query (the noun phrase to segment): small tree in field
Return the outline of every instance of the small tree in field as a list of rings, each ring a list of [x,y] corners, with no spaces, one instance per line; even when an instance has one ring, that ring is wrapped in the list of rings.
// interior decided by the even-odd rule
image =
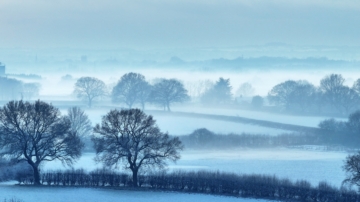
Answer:
[[[12,101],[8,103],[2,108],[0,110],[0,147],[2,148],[1,155],[11,157],[18,160],[24,160],[33,168],[34,182],[35,186],[40,184],[40,178],[39,165],[43,162],[57,160],[70,165],[78,158],[81,156],[81,151],[83,145],[76,133],[70,130],[71,125],[68,117],[61,117],[58,109],[47,103],[38,100],[34,103],[19,101]]]
[[[79,99],[87,101],[89,107],[91,108],[94,100],[98,99],[107,95],[106,88],[106,86],[104,82],[96,78],[92,77],[80,77],[82,78],[78,79],[75,85],[74,93]]]
[[[144,76],[138,73],[135,73],[131,72],[122,76],[112,91],[112,101],[115,103],[119,103],[124,102],[130,109],[136,102],[141,103],[143,110],[144,108],[145,102],[146,102],[149,96],[150,92],[150,84],[146,81]]]
[[[188,101],[190,98],[187,91],[181,82],[175,79],[161,79],[160,82],[156,83],[153,87],[150,95],[150,99],[152,102],[161,106],[168,111],[170,111],[170,105],[171,103]]]
[[[126,168],[131,170],[133,175],[133,186],[138,187],[138,180],[137,176],[140,168],[145,167],[158,167],[163,168],[166,164],[166,160],[177,161],[180,157],[179,151],[182,147],[181,141],[176,137],[171,139],[167,133],[162,133],[155,124],[155,121],[152,116],[147,115],[139,109],[130,109],[126,110],[111,110],[108,114],[103,117],[101,126],[98,123],[94,129],[95,134],[93,139],[97,155],[96,160],[110,167],[118,167],[119,163],[123,163]]]

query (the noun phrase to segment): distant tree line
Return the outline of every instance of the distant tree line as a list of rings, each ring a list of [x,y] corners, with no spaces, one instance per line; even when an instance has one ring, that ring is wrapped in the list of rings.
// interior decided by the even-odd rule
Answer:
[[[204,128],[196,130],[188,135],[178,136],[186,148],[197,149],[226,149],[246,147],[251,148],[269,148],[286,146],[290,147],[294,146],[311,145],[320,145],[327,146],[328,149],[351,148],[357,148],[360,141],[359,137],[353,137],[345,138],[338,133],[322,131],[315,133],[286,133],[273,136],[262,134],[252,134],[248,133],[236,134],[233,133],[229,134],[217,134]]]
[[[336,188],[324,182],[320,182],[317,186],[312,186],[308,181],[302,180],[294,182],[288,179],[281,179],[275,176],[264,175],[246,174],[241,175],[221,172],[201,171],[193,171],[189,172],[183,171],[168,172],[151,172],[139,175],[139,186],[145,189],[162,190],[167,190],[191,193],[201,193],[230,196],[248,198],[257,198],[273,200],[288,201],[328,202],[351,202],[360,200],[360,195],[353,191],[341,186],[341,189]],[[51,186],[70,186],[93,187],[105,187],[124,188],[133,186],[132,176],[126,173],[120,173],[105,169],[99,169],[89,172],[79,169],[75,169],[62,171],[47,171],[42,174],[41,184]],[[18,179],[20,183],[32,184],[32,180]]]
[[[19,80],[11,78],[4,77],[0,77],[0,100],[5,101],[7,101],[16,99],[20,99],[29,100],[38,97],[41,86],[39,83],[25,83]]]
[[[356,80],[351,87],[344,85],[345,80],[341,74],[332,74],[324,77],[320,82],[320,86],[315,86],[307,81],[303,80],[296,81],[290,80],[283,82],[274,86],[268,94],[268,98],[270,103],[280,108],[281,110],[290,112],[307,114],[305,113],[328,114],[335,114],[346,115],[360,108],[360,79]]]
[[[114,87],[108,92],[104,82],[94,77],[83,77],[77,80],[74,91],[78,98],[87,101],[89,107],[91,107],[93,101],[109,96],[114,104],[125,104],[128,108],[132,108],[135,104],[139,104],[143,110],[146,103],[151,103],[160,106],[165,110],[170,111],[170,105],[177,102],[182,102],[189,101],[191,96],[193,101],[201,103],[206,106],[225,107],[236,107],[241,106],[256,109],[262,109],[268,99],[270,105],[283,112],[287,112],[303,114],[329,114],[346,115],[353,111],[360,109],[360,79],[356,80],[351,87],[344,85],[345,80],[341,74],[333,74],[325,76],[320,82],[320,86],[316,86],[305,80],[288,80],[274,86],[268,93],[266,98],[255,94],[255,90],[250,83],[246,82],[241,84],[233,96],[232,91],[232,87],[229,79],[221,77],[215,82],[207,80],[194,82],[189,82],[185,84],[175,79],[160,79],[154,80],[153,84],[149,83],[142,74],[130,72],[122,76]],[[244,101],[243,98],[252,98],[248,101]]]
[[[138,73],[131,72],[122,76],[114,87],[113,87],[109,93],[104,82],[94,77],[80,77],[75,84],[74,94],[80,99],[86,101],[89,107],[91,107],[93,102],[105,97],[110,96],[113,103],[118,104],[125,104],[128,108],[132,108],[136,104],[140,104],[143,111],[146,103],[151,103],[160,106],[165,110],[170,111],[171,104],[178,102],[184,102],[190,99],[186,90],[181,82],[175,79],[159,79],[152,85],[147,81],[146,81],[144,76]]]

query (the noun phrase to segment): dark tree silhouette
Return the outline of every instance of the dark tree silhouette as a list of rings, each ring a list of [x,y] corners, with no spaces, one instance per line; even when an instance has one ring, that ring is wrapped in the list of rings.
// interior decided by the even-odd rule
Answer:
[[[183,102],[189,100],[189,95],[188,97],[187,91],[184,87],[182,83],[175,79],[162,79],[162,80],[154,85],[151,92],[150,96],[151,102],[152,102],[159,105],[163,107],[169,111],[170,111],[170,104],[176,102]]]
[[[112,101],[115,103],[119,103],[123,102],[124,103],[130,108],[137,102],[141,104],[144,110],[145,101],[146,102],[149,96],[150,92],[150,84],[146,81],[144,76],[140,74],[131,72],[131,73],[124,74],[113,89],[112,92]]]
[[[106,90],[106,86],[104,82],[96,78],[92,77],[80,77],[75,84],[74,94],[80,99],[88,101],[87,102],[89,107],[91,108],[94,100],[98,99],[107,95]]]
[[[19,101],[12,101],[8,103],[2,108],[0,110],[0,145],[2,149],[1,156],[8,156],[18,160],[25,160],[33,169],[34,185],[40,185],[40,178],[39,165],[43,162],[56,160],[59,160],[63,163],[70,165],[78,158],[81,156],[81,150],[83,146],[78,136],[70,131],[70,120],[66,117],[61,117],[58,109],[49,104],[38,100],[34,103]]]
[[[207,104],[228,104],[232,101],[232,97],[231,90],[232,88],[230,84],[230,80],[229,79],[225,79],[221,77],[220,77],[218,81],[216,82],[214,86],[204,93],[201,98],[201,102]]]
[[[117,167],[120,162],[122,162],[126,168],[131,170],[133,175],[133,186],[138,187],[138,172],[141,167],[162,167],[166,165],[166,160],[177,161],[180,157],[179,150],[182,150],[182,145],[178,137],[170,138],[168,134],[161,132],[155,124],[155,121],[152,116],[147,115],[139,109],[129,109],[127,110],[111,110],[108,114],[103,117],[101,126],[98,123],[94,129],[95,134],[93,138],[97,156],[96,160],[107,166],[113,166]]]
[[[343,184],[346,184],[355,185],[359,187],[360,187],[360,152],[355,153],[357,154],[349,155],[347,156],[345,161],[345,165],[343,166],[343,170],[345,171],[347,176],[343,182]]]

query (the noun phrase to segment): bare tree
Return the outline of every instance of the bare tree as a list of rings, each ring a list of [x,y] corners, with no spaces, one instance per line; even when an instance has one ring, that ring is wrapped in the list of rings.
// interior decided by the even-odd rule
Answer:
[[[87,102],[89,107],[91,108],[94,100],[101,98],[107,95],[106,88],[106,86],[104,82],[96,78],[92,77],[80,77],[75,84],[74,94],[80,99],[88,101]]]
[[[93,129],[90,120],[86,114],[81,108],[77,107],[73,107],[68,109],[68,117],[71,123],[70,130],[75,133],[76,132],[80,137],[89,136],[90,136],[91,133]]]
[[[345,171],[347,176],[343,182],[343,184],[346,184],[355,185],[359,187],[360,187],[360,152],[355,153],[357,154],[349,155],[347,156],[345,161],[345,165],[343,166],[343,170]]]
[[[140,74],[131,72],[122,76],[112,91],[112,100],[114,103],[118,103],[123,102],[130,108],[137,102],[141,103],[143,108],[144,108],[145,103],[150,93],[149,83],[146,81],[144,76]]]
[[[166,108],[169,112],[170,110],[170,104],[176,102],[183,102],[189,100],[189,97],[186,90],[181,82],[175,79],[162,79],[162,80],[154,85],[150,96],[151,101],[154,103],[164,107],[164,111]]]
[[[323,91],[325,100],[331,105],[335,107],[336,107],[339,98],[340,92],[342,89],[345,80],[342,76],[341,74],[332,74],[323,78],[320,82],[320,89]]]
[[[96,160],[110,167],[118,167],[118,163],[123,163],[126,168],[131,170],[133,175],[133,186],[138,187],[138,179],[137,177],[140,167],[158,167],[163,168],[166,164],[166,160],[177,161],[180,157],[179,150],[183,149],[181,142],[177,137],[171,139],[167,133],[162,133],[155,123],[155,121],[152,116],[147,115],[139,109],[130,109],[126,110],[111,110],[108,114],[103,117],[101,127],[98,123],[94,129],[95,134],[93,138],[97,156]]]
[[[11,157],[18,160],[24,160],[33,168],[34,184],[39,186],[40,182],[40,178],[39,165],[43,162],[56,160],[60,160],[63,164],[71,165],[75,160],[81,156],[81,150],[83,146],[78,136],[70,130],[70,122],[68,118],[60,116],[59,110],[51,105],[38,100],[34,103],[19,101],[12,101],[8,103],[2,108],[0,110],[0,145],[2,149],[1,155]]]

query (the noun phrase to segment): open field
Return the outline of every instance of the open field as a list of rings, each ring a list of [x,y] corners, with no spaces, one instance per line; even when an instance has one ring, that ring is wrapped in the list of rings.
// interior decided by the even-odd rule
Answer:
[[[121,201],[134,202],[142,201],[153,202],[166,202],[170,200],[173,202],[194,201],[201,202],[215,201],[220,202],[265,202],[268,200],[246,199],[232,197],[218,196],[199,194],[178,193],[172,192],[150,191],[133,191],[121,190],[86,188],[60,187],[40,187],[18,186],[14,186],[8,183],[8,184],[0,184],[0,198],[1,202],[5,198],[10,199],[15,197],[26,202],[62,202],[66,201],[83,202],[100,202],[98,201],[107,202]]]
[[[169,162],[169,170],[184,170],[188,171],[195,170],[202,170],[226,172],[230,172],[240,174],[258,174],[275,175],[281,178],[288,178],[295,181],[302,179],[309,181],[313,185],[317,185],[320,181],[325,181],[338,187],[340,186],[346,175],[342,170],[343,161],[348,153],[342,152],[311,151],[294,149],[278,148],[276,149],[261,150],[253,149],[243,149],[216,151],[212,150],[201,150],[197,151],[189,150],[184,150],[181,154],[181,158],[176,164]],[[95,154],[86,152],[74,166],[74,168],[83,168],[90,171],[97,168],[101,168],[102,164],[96,164],[93,160]],[[55,161],[44,164],[42,170],[49,170],[65,169],[60,162]]]

